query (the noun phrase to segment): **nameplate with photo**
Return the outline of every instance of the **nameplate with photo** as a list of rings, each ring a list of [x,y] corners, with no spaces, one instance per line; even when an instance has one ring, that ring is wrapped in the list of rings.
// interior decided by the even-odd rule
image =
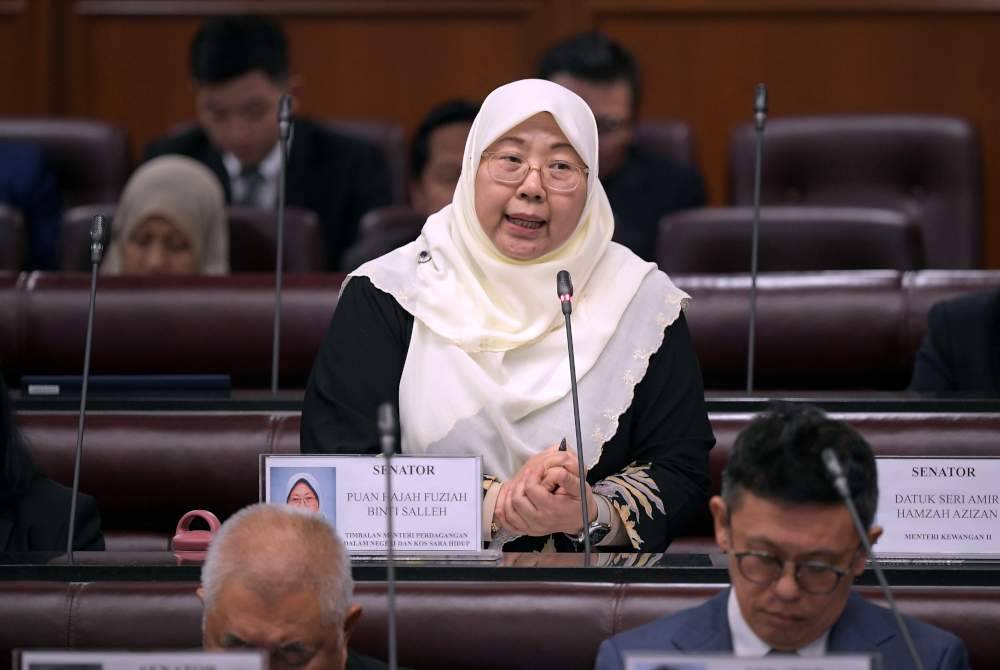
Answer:
[[[347,455],[261,455],[261,501],[283,503],[306,508],[325,515],[333,523],[351,555],[381,555],[387,552],[387,514],[392,514],[394,551],[403,554],[481,552],[482,543],[482,457],[437,457],[395,456],[389,462],[381,456]],[[392,501],[386,498],[386,468],[391,468]]]
[[[878,556],[923,557],[1000,558],[1000,460],[990,458],[880,457],[877,460],[879,500],[875,522],[885,529],[874,548]]]
[[[880,657],[872,654],[834,654],[817,657],[809,657],[794,655],[772,655],[754,658],[737,657],[730,655],[635,652],[625,655],[625,670],[879,670],[882,666]]]
[[[168,651],[136,652],[108,651],[47,651],[25,650],[15,652],[15,666],[21,670],[231,670],[268,670],[267,657],[263,652],[246,650],[226,652]]]

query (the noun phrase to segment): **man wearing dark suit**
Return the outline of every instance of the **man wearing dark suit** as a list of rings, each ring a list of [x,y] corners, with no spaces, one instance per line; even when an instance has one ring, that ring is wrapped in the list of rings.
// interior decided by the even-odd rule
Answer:
[[[930,310],[927,330],[917,356],[910,387],[912,391],[934,393],[964,393],[994,396],[1000,394],[1000,289],[964,295],[935,304]]]
[[[58,243],[62,217],[62,198],[55,174],[48,163],[41,149],[31,144],[16,142],[0,142],[0,202],[20,211],[24,218],[28,241],[27,270],[55,270],[58,266]]]
[[[878,498],[876,467],[871,447],[851,428],[808,406],[778,405],[771,411],[757,417],[736,439],[732,457],[723,475],[722,494],[710,500],[717,543],[728,556],[731,587],[701,606],[680,612],[610,638],[601,645],[596,664],[597,670],[618,670],[624,667],[623,654],[642,651],[730,653],[740,657],[761,657],[774,653],[820,656],[830,652],[881,653],[885,670],[907,670],[913,666],[891,612],[851,593],[851,581],[864,570],[866,557],[846,505],[842,502],[825,471],[820,454],[829,447],[836,454],[849,478],[851,495],[871,542],[877,541],[882,529],[872,525]],[[965,645],[952,634],[906,616],[906,620],[926,670],[966,670],[969,666]]]
[[[191,45],[190,72],[195,88],[199,126],[154,141],[145,151],[145,160],[165,154],[182,154],[203,162],[217,175],[224,187],[228,203],[272,209],[276,206],[280,165],[278,115],[279,102],[283,94],[297,92],[298,79],[289,75],[288,44],[284,33],[276,23],[265,16],[222,16],[205,22]],[[321,219],[328,269],[338,269],[341,254],[355,239],[359,220],[366,211],[390,203],[390,183],[385,159],[377,148],[303,118],[296,118],[287,167],[286,204],[313,210]]]
[[[594,113],[599,133],[600,179],[610,201],[615,217],[615,239],[646,260],[655,262],[659,222],[664,215],[683,209],[704,206],[706,201],[703,179],[693,166],[681,163],[635,143],[633,139],[641,88],[638,64],[626,49],[602,33],[590,32],[574,36],[556,45],[545,53],[538,68],[538,76],[555,82],[575,92],[588,103]]]

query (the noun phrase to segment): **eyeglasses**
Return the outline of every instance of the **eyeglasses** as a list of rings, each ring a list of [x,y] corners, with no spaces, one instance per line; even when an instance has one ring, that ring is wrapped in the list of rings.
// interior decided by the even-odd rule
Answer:
[[[761,585],[770,585],[782,577],[786,563],[792,563],[795,567],[794,576],[799,588],[808,593],[816,595],[829,594],[836,588],[842,577],[850,574],[848,570],[820,561],[790,561],[766,552],[749,550],[732,554],[736,561],[740,574],[749,581]],[[859,546],[852,555],[852,561],[861,547]]]
[[[532,169],[538,169],[546,188],[560,192],[572,192],[586,179],[589,169],[564,160],[552,159],[540,167],[531,165],[522,155],[512,152],[485,152],[481,155],[487,162],[487,171],[491,178],[500,183],[509,184],[520,184]]]

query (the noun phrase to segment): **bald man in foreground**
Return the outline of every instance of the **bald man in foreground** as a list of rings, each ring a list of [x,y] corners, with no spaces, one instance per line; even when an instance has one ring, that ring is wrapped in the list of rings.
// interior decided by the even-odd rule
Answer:
[[[203,646],[210,651],[253,648],[267,651],[271,670],[295,667],[307,670],[379,670],[387,667],[384,663],[348,651],[350,634],[361,615],[361,606],[351,603],[353,584],[349,559],[334,529],[321,514],[285,505],[258,504],[245,508],[224,523],[210,545],[202,571],[202,584],[197,592],[204,605]]]

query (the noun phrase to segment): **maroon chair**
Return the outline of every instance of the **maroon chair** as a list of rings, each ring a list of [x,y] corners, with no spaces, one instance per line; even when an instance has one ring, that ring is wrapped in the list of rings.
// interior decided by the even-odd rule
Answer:
[[[334,130],[363,140],[377,147],[382,151],[388,166],[391,183],[393,203],[405,203],[408,199],[408,149],[404,132],[401,126],[394,123],[369,120],[328,119],[323,121],[324,125]]]
[[[230,234],[230,272],[273,272],[275,268],[276,246],[276,212],[246,207],[229,206],[227,212]],[[325,268],[325,253],[318,217],[310,210],[290,206],[286,209],[283,254],[284,270],[288,272],[322,272]],[[94,216],[100,214],[113,219],[117,206],[111,203],[81,206],[70,209],[64,215],[60,247],[60,268],[65,271],[90,271],[89,234],[90,224]]]
[[[667,156],[680,163],[697,165],[697,150],[695,137],[689,125],[685,122],[672,119],[641,120],[636,126],[634,134],[634,143],[643,146],[649,147],[662,154]]]
[[[117,199],[126,181],[130,167],[126,131],[101,121],[68,118],[6,117],[0,119],[0,139],[28,142],[39,145],[55,171],[63,196],[63,206],[70,207],[86,203],[113,201]]]
[[[26,247],[26,232],[21,211],[0,203],[0,270],[16,271],[22,268],[25,257]]]
[[[110,276],[99,279],[91,370],[93,374],[148,374],[153,373],[230,374],[234,388],[264,388],[270,385],[274,286],[273,275],[246,273],[226,276]],[[15,360],[20,374],[79,374],[86,329],[89,277],[85,274],[32,274],[23,289],[19,344],[21,348]],[[280,382],[283,388],[303,388],[336,306],[342,275],[295,273],[284,278],[281,324]]]
[[[760,214],[758,268],[759,272],[801,272],[827,270],[891,269],[905,271],[921,269],[925,262],[920,227],[904,214],[894,210],[836,207],[779,207],[763,207]],[[752,242],[752,207],[713,207],[688,210],[668,215],[660,223],[657,263],[667,273],[744,273],[750,271]]]
[[[359,226],[358,240],[344,253],[342,264],[349,272],[364,263],[387,253],[414,240],[418,237],[426,219],[424,215],[407,206],[396,205],[379,208],[368,212],[362,219]]]
[[[911,216],[922,229],[929,268],[977,268],[983,265],[983,176],[979,133],[968,121],[950,117],[923,115],[859,115],[776,118],[768,121],[764,141],[761,203],[765,205],[827,205],[877,207],[901,210]],[[755,156],[755,130],[748,123],[734,130],[730,145],[730,205],[752,205]]]

